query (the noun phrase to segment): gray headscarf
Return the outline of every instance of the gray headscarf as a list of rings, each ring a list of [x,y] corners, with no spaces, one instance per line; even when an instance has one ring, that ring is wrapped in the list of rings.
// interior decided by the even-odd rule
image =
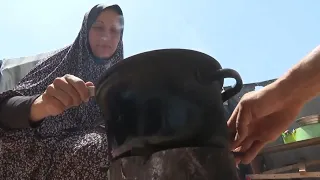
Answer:
[[[79,33],[73,44],[61,49],[40,61],[21,81],[14,90],[7,91],[0,94],[0,102],[12,96],[30,96],[43,93],[48,85],[52,83],[55,78],[64,76],[66,74],[71,74],[80,78],[86,82],[89,81],[96,83],[101,75],[113,64],[123,59],[123,47],[122,40],[123,30],[121,34],[121,38],[116,51],[109,59],[104,59],[103,63],[96,63],[95,58],[91,52],[88,39],[89,30],[91,26],[102,11],[108,8],[114,10],[121,15],[123,15],[121,8],[117,5],[106,6],[104,5],[96,5],[85,15],[80,32]],[[88,103],[80,105],[81,106],[69,109],[62,114],[57,116],[45,118],[38,130],[43,135],[55,135],[56,133],[60,133],[67,129],[89,127],[96,123],[97,120],[101,119],[101,114],[94,100],[90,100]],[[123,18],[121,21],[123,28]]]

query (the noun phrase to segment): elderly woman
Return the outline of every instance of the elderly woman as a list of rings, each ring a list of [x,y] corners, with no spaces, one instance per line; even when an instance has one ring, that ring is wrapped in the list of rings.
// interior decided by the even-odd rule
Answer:
[[[21,81],[14,90],[7,91],[0,94],[0,142],[1,150],[0,165],[1,169],[0,174],[1,179],[106,179],[108,166],[108,146],[105,131],[99,124],[103,121],[98,107],[95,101],[89,97],[88,86],[94,86],[102,73],[116,62],[123,59],[122,37],[123,33],[123,16],[121,8],[117,5],[106,6],[102,5],[96,5],[85,15],[81,29],[76,39],[72,44],[41,60]]]

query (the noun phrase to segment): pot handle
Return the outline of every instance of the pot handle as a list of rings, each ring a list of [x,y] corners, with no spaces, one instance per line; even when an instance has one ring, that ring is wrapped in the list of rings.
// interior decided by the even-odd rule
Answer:
[[[227,69],[228,68],[224,69],[220,69],[215,72],[211,77],[213,78],[209,79],[212,81],[227,78],[233,78],[236,80],[236,84],[231,87],[232,88],[227,89],[221,94],[223,102],[227,101],[228,100],[235,95],[240,92],[243,86],[243,82],[241,77],[238,72],[232,69]]]

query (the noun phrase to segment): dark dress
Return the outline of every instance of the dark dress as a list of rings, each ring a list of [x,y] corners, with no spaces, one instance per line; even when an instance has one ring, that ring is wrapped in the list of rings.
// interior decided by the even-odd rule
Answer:
[[[119,42],[117,50],[111,58],[98,63],[92,55],[91,51],[88,44],[88,30],[99,14],[107,7],[111,7],[122,15],[120,7],[116,5],[109,6],[97,5],[92,8],[85,16],[83,22],[82,27],[74,43],[41,60],[21,81],[14,90],[7,91],[0,94],[0,135],[0,145],[1,149],[0,154],[0,179],[35,179],[39,180],[44,179],[107,179],[107,170],[109,165],[108,146],[105,129],[98,124],[103,123],[100,111],[94,99],[77,107],[66,110],[63,114],[57,116],[45,118],[40,124],[30,124],[28,119],[32,102],[39,94],[43,93],[48,85],[52,83],[55,78],[70,74],[74,75],[85,81],[90,81],[96,83],[101,75],[112,65],[123,58],[123,53],[122,40]]]

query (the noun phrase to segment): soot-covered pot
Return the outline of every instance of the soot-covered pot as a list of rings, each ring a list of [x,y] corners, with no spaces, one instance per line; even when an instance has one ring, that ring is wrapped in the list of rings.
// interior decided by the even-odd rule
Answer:
[[[181,49],[163,49],[143,53],[129,57],[108,69],[96,86],[96,99],[106,121],[107,132],[112,160],[110,172],[110,180],[127,179],[154,179],[158,180],[185,179],[236,179],[236,171],[232,155],[228,148],[228,133],[224,114],[223,103],[241,90],[242,82],[240,75],[232,69],[222,69],[221,65],[213,58],[203,53],[191,50]],[[236,82],[235,86],[222,92],[224,78],[234,78]]]

